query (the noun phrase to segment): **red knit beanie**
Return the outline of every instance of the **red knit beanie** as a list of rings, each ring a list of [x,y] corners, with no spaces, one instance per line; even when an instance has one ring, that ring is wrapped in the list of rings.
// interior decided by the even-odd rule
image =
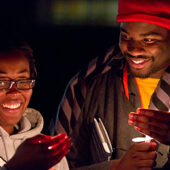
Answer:
[[[170,29],[170,0],[119,0],[118,14],[117,18],[117,22],[128,22],[132,21],[141,22],[145,22],[158,25],[166,28]]]

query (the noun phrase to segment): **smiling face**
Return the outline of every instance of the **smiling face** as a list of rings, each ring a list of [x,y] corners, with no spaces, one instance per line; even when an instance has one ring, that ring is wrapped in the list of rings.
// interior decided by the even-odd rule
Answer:
[[[160,78],[164,72],[166,68],[170,65],[170,32],[168,29],[152,24],[140,22],[124,22],[120,24],[120,37],[119,44],[120,48],[128,63],[130,69],[134,76],[143,78],[147,77]]]
[[[0,126],[4,128],[9,134],[13,133],[13,128],[14,126],[20,119],[28,105],[32,94],[32,89],[26,90],[19,90],[16,88],[16,84],[14,84],[11,89],[7,90],[0,90]],[[0,53],[0,80],[14,80],[29,79],[30,77],[30,71],[28,59],[26,58],[22,52],[16,51],[10,51],[12,52],[4,53]]]

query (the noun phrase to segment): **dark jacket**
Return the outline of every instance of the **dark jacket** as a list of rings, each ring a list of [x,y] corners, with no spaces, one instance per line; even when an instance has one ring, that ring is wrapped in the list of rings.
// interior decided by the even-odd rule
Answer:
[[[67,158],[71,169],[74,168],[80,167],[80,169],[87,169],[106,170],[110,168],[112,161],[106,161],[95,164],[92,160],[91,147],[91,134],[94,117],[97,118],[101,118],[105,126],[114,149],[112,159],[120,158],[124,155],[126,150],[133,144],[132,138],[141,136],[134,128],[128,125],[128,116],[130,112],[135,112],[137,108],[141,107],[140,97],[134,77],[128,72],[128,67],[126,73],[125,67],[126,63],[118,49],[112,49],[103,57],[98,57],[88,64],[87,67],[80,71],[69,83],[65,92],[64,96],[58,109],[59,120],[57,124],[57,132],[62,132],[64,131],[70,135],[72,140],[72,146]]]

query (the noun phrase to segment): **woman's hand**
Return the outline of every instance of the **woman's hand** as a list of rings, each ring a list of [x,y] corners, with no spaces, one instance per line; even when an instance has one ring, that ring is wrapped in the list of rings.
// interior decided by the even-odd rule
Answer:
[[[61,133],[53,137],[45,135],[38,135],[32,138],[30,138],[23,142],[18,148],[15,154],[12,158],[12,159],[7,162],[6,167],[10,170],[38,170],[36,169],[46,170],[50,168],[59,162],[68,152],[71,145],[70,138],[63,133]]]

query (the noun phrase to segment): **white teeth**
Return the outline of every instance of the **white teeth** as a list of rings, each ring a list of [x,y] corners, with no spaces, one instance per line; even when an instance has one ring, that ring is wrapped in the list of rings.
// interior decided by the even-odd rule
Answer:
[[[137,60],[139,61],[132,60],[135,64],[139,64],[143,62],[145,61],[143,60]]]
[[[3,106],[4,108],[15,109],[20,107],[20,104],[13,104],[7,105],[9,104],[3,104]]]

